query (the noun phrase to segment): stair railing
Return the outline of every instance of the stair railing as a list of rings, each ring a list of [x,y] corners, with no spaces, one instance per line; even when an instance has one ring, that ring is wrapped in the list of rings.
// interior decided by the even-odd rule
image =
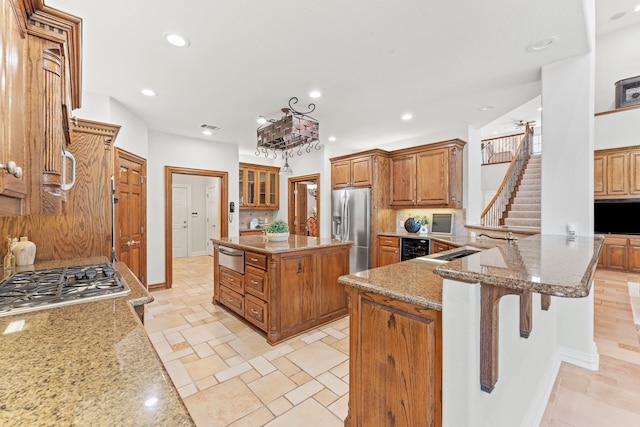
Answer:
[[[500,163],[506,163],[511,162],[520,143],[524,134],[523,132],[516,134],[481,140],[482,165],[486,165]]]
[[[482,226],[491,227],[499,227],[502,216],[507,207],[515,189],[519,181],[523,170],[527,162],[531,155],[531,138],[533,134],[533,129],[527,124],[525,133],[515,153],[503,180],[496,194],[482,213],[481,218],[481,222]]]

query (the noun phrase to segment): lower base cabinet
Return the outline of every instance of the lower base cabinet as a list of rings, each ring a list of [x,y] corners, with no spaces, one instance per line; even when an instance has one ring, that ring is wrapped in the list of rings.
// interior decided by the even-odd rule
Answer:
[[[441,312],[350,287],[346,287],[349,296],[350,316],[350,338],[349,411],[344,425],[348,427],[389,426],[440,426],[442,421],[441,391],[442,387],[442,329]]]
[[[605,235],[605,241],[598,262],[598,267],[603,269],[633,272],[640,272],[640,239],[633,235]]]

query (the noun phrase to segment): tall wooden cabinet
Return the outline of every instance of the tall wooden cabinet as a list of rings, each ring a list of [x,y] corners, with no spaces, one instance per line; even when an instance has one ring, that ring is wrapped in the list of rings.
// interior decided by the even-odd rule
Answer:
[[[239,200],[241,209],[256,209],[275,210],[279,209],[279,168],[254,164],[244,163],[239,163]]]
[[[462,208],[463,149],[466,142],[455,139],[391,152],[391,190],[392,194],[391,207]]]
[[[390,193],[389,189],[390,175],[390,165],[389,152],[379,149],[375,149],[354,154],[330,158],[332,174],[331,178],[332,184],[332,190],[339,190],[347,188],[371,188],[371,205],[370,234],[371,238],[370,245],[371,268],[378,266],[378,233],[395,229],[395,212],[390,207]]]
[[[345,423],[345,427],[390,426],[439,426],[442,422],[442,323],[441,312],[368,292],[354,287],[347,287],[350,311],[350,336],[349,410]]]
[[[634,146],[603,150],[598,150],[594,152],[594,198],[599,200],[610,199],[640,198],[640,146]]]

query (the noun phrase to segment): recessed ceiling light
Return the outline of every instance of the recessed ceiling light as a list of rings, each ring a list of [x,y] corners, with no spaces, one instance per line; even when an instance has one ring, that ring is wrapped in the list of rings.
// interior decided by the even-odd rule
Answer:
[[[411,120],[413,118],[412,114],[406,113],[407,114],[403,114],[401,117],[402,120],[407,121]]]
[[[541,107],[540,107],[536,110],[541,111],[544,109]]]
[[[492,109],[496,107],[492,105],[488,105],[486,106],[480,107],[479,110],[482,111],[487,111]]]
[[[167,42],[168,42],[172,45],[178,47],[187,47],[190,45],[190,41],[187,38],[176,33],[164,33],[163,36]]]
[[[527,46],[527,51],[532,52],[537,52],[546,49],[558,41],[558,38],[554,36],[547,36],[549,37],[544,37],[534,42]]]
[[[332,142],[336,141],[336,137],[334,136],[330,136],[328,139],[328,141]]]
[[[322,94],[320,91],[314,90],[315,91],[311,91],[309,94],[310,97],[316,99],[314,98],[319,98],[323,95]]]
[[[213,134],[213,132],[209,130],[204,130],[203,129],[202,134],[209,136]]]
[[[266,118],[263,116],[259,116],[257,120],[258,125],[259,124],[263,124],[267,122]]]
[[[146,88],[144,89],[142,89],[141,92],[143,95],[151,97],[157,96],[157,94],[154,90]]]

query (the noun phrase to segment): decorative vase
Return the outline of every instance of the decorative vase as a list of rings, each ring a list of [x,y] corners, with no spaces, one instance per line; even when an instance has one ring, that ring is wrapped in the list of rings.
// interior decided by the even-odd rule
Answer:
[[[15,257],[15,262],[17,266],[22,266],[33,265],[35,259],[36,251],[36,246],[34,242],[29,241],[27,237],[21,237],[19,242],[15,246],[13,250],[13,254]]]
[[[427,235],[428,233],[428,224],[424,224],[426,225],[421,225],[419,230],[419,234],[422,235]]]
[[[283,242],[288,240],[289,236],[289,232],[281,233],[271,233],[267,232],[266,235],[268,241],[271,242]]]

